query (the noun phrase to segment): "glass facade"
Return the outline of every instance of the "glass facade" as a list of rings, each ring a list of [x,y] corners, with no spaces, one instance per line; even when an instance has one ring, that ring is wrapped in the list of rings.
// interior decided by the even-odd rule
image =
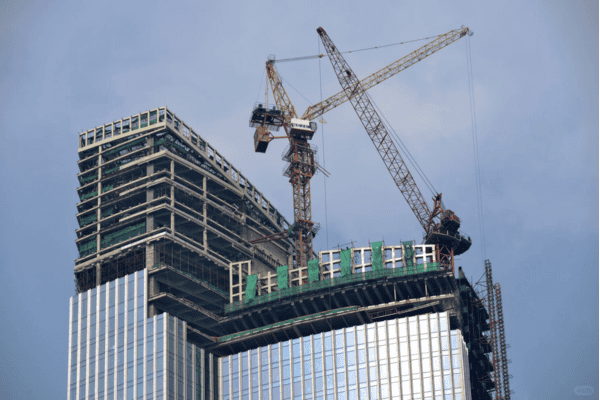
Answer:
[[[220,398],[224,400],[298,400],[302,399],[321,400],[355,400],[359,399],[390,400],[471,400],[467,351],[460,330],[449,330],[449,315],[445,312],[428,314],[380,322],[318,334],[270,345],[220,359]]]
[[[79,294],[70,299],[69,355],[68,386],[68,400],[122,400],[146,399],[151,400],[199,400],[210,399],[212,388],[204,388],[204,383],[213,381],[205,376],[205,363],[210,374],[212,357],[186,340],[187,323],[165,313],[147,319],[147,270],[143,270]]]

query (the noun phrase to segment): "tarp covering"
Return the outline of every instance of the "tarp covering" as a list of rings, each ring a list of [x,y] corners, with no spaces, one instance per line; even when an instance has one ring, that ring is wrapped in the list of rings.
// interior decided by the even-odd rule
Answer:
[[[248,275],[246,278],[245,300],[244,302],[247,303],[252,302],[256,297],[257,278],[257,274],[252,274],[254,275]]]
[[[410,241],[406,241],[408,242],[403,242],[404,252],[404,258],[405,266],[410,267],[414,266],[414,259],[413,261],[414,254],[413,243]]]
[[[375,271],[381,270],[385,267],[383,267],[383,262],[382,255],[383,257],[382,248],[382,242],[380,241],[372,244],[372,257],[371,255],[372,261],[372,270]]]
[[[342,277],[349,276],[352,274],[352,270],[351,257],[352,250],[351,249],[348,249],[340,251],[340,261],[341,275]]]
[[[283,266],[277,267],[277,275],[278,289],[280,290],[289,288],[288,287],[288,267],[289,266],[285,265]]]
[[[317,281],[319,281],[319,259],[315,259],[313,260],[308,261],[308,273],[309,283]]]

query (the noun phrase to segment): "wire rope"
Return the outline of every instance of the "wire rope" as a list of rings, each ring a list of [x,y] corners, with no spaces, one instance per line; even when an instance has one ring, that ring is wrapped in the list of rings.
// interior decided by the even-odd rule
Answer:
[[[390,136],[393,142],[398,145],[398,146],[413,167],[413,168],[425,183],[425,184],[434,196],[438,193],[437,192],[429,180],[408,149],[404,144],[387,119],[369,93],[365,91],[365,93],[369,98],[382,117],[386,125],[392,133]]]
[[[293,86],[283,77],[279,71],[278,69],[277,71],[278,75],[280,76],[282,80],[299,94],[310,104],[312,105],[312,102],[308,99],[299,91]]]
[[[410,43],[420,41],[436,38],[443,35],[437,35],[433,36],[417,39],[401,42],[389,44],[385,45],[366,48],[341,52],[341,54],[346,54],[358,52],[363,51],[378,49]],[[296,61],[319,58],[320,59],[324,57],[328,57],[329,56],[320,53],[320,46],[319,49],[319,54],[317,55],[297,57],[277,60],[275,60],[276,63]]]
[[[482,262],[486,259],[485,236],[483,212],[483,207],[481,185],[481,173],[479,157],[478,140],[476,121],[473,74],[472,67],[472,62],[470,42],[469,36],[467,36],[466,44],[467,62],[467,67],[469,90],[470,109],[472,129],[472,139],[473,143],[475,175],[477,198],[477,202],[479,225],[479,231],[481,243],[480,249],[481,249]]]
[[[329,249],[328,221],[327,204],[327,189],[326,185],[327,177],[323,173],[324,195],[325,217],[326,239],[327,249]],[[323,168],[326,168],[325,149],[325,144],[324,137],[325,139],[324,129],[324,125],[322,121],[321,123],[322,150],[323,156]],[[320,97],[320,101],[323,102],[322,85],[321,62],[319,58],[319,75]],[[318,39],[318,50],[320,54],[320,46],[322,40]]]

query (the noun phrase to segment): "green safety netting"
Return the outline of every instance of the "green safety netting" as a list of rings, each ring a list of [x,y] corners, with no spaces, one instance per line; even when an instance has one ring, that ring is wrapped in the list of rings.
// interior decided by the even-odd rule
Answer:
[[[145,221],[141,223],[136,225],[132,225],[117,231],[111,233],[103,237],[101,241],[101,247],[105,248],[130,238],[146,232]]]
[[[415,265],[414,262],[414,254],[413,243],[410,241],[406,241],[408,242],[403,242],[404,252],[404,261],[406,266],[408,267],[412,267]]]
[[[382,249],[382,242],[380,241],[372,244],[372,270],[376,271],[383,270]]]
[[[92,222],[97,221],[97,215],[95,212],[94,214],[86,216],[87,217],[80,218],[80,226],[84,226]]]
[[[85,243],[78,245],[78,249],[80,254],[80,258],[96,252],[97,248],[97,244],[95,238]]]
[[[113,211],[114,211],[114,207],[112,207],[108,209],[103,211],[102,214],[102,218],[104,218],[108,216],[112,215]]]
[[[287,289],[288,287],[288,266],[287,265],[283,266],[277,267],[277,275],[278,289],[280,290]]]
[[[118,171],[120,167],[122,164],[122,162],[119,162],[115,163],[115,166],[104,171],[102,175],[105,176],[112,174],[114,172]]]
[[[97,195],[98,194],[97,190],[89,193],[85,194],[81,196],[80,197],[81,201],[83,201],[89,198],[91,198]]]
[[[341,250],[340,253],[340,262],[341,276],[343,277],[348,276],[352,274],[351,255],[352,252],[350,248],[345,250]]]
[[[246,281],[245,298],[244,303],[249,303],[253,301],[255,299],[256,295],[257,278],[258,278],[257,274],[252,274],[254,275],[249,275],[246,277]]]
[[[373,270],[368,272],[349,275],[311,282],[305,284],[297,287],[289,287],[281,288],[277,291],[258,296],[257,295],[249,306],[261,304],[314,290],[317,290],[332,286],[375,279],[380,279],[383,277],[398,277],[411,275],[425,272],[440,271],[440,266],[439,262],[425,264],[427,269],[424,264],[418,264],[410,266],[389,269]],[[247,301],[241,301],[225,305],[225,313],[237,311],[244,308]],[[287,286],[287,266],[278,267],[278,278],[281,276],[285,277],[285,283]],[[309,270],[309,280],[310,278],[310,268]]]
[[[132,147],[141,143],[145,142],[146,138],[142,138],[127,144],[117,147],[106,152],[104,155],[110,155]]]
[[[182,146],[174,142],[173,138],[169,137],[166,137],[162,139],[154,143],[156,144],[153,145],[158,146],[166,143],[167,145],[172,146],[184,152],[187,152],[188,150]]]
[[[308,274],[309,282],[314,282],[319,281],[319,260],[315,259],[313,260],[308,261]]]
[[[102,188],[102,191],[103,193],[110,190],[114,188],[114,184],[110,184],[112,185],[108,185]]]
[[[88,182],[95,180],[98,176],[97,174],[95,175],[93,175],[85,177],[80,177],[79,180],[82,185]]]

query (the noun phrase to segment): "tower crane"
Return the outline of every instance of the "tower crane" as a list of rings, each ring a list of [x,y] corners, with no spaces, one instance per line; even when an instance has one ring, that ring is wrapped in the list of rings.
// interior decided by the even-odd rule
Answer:
[[[431,211],[386,127],[373,105],[367,93],[364,85],[359,80],[323,28],[319,27],[317,31],[326,50],[340,84],[366,130],[394,181],[425,231],[425,244],[436,244],[437,258],[444,269],[452,270],[454,274],[454,256],[461,254],[468,250],[471,245],[471,239],[459,233],[460,220],[452,211],[443,208],[441,201],[441,192],[435,196],[433,210]]]
[[[318,170],[328,173],[316,163],[316,148],[309,143],[317,129],[317,125],[313,120],[378,84],[463,37],[468,33],[468,27],[449,31],[411,53],[360,81],[356,80],[360,87],[355,85],[354,91],[344,90],[315,105],[311,106],[299,117],[283,86],[282,81],[275,67],[276,58],[269,58],[266,63],[267,84],[271,89],[276,105],[270,109],[267,104],[255,104],[250,119],[250,127],[256,128],[254,135],[254,151],[264,153],[273,139],[288,138],[289,144],[281,157],[289,163],[284,170],[284,176],[288,177],[293,189],[294,223],[288,230],[254,240],[250,243],[257,243],[290,237],[294,238],[297,267],[304,266],[313,257],[312,242],[320,226],[312,221],[311,206],[310,180]],[[425,202],[420,207],[418,216],[432,218],[445,212],[448,217],[444,220],[461,222],[456,218],[452,218],[452,213],[441,210],[441,194],[434,208],[434,213],[429,213]],[[277,131],[282,127],[286,134],[282,136],[274,136],[271,131]],[[448,227],[454,226],[452,221]],[[427,224],[434,226],[432,222]]]

